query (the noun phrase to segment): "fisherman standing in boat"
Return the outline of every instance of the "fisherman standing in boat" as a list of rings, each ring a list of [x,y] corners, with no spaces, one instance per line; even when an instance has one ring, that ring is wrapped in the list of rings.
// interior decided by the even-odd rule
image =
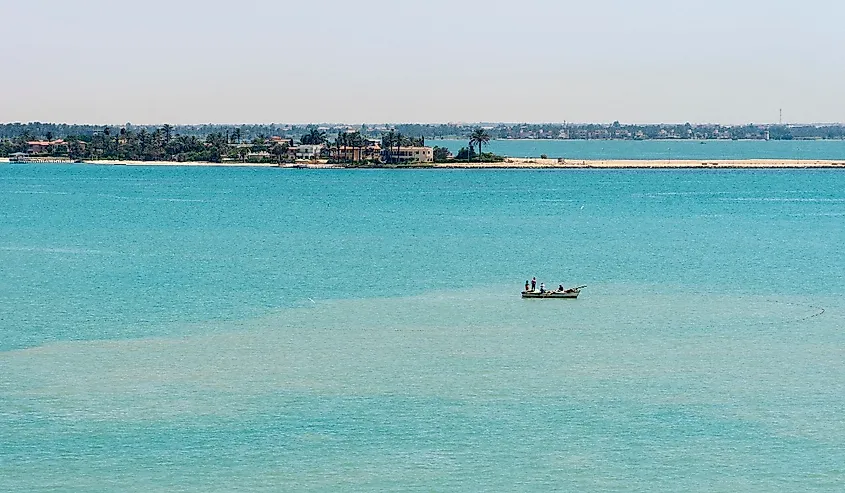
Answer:
[[[531,290],[532,292],[536,290],[536,277],[532,277],[531,284]]]

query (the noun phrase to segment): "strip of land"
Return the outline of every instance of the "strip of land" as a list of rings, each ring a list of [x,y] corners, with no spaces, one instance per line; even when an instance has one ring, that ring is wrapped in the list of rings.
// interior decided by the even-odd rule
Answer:
[[[832,168],[845,167],[845,160],[809,160],[765,159],[729,160],[718,159],[696,160],[589,160],[567,159],[513,158],[506,158],[503,162],[481,163],[474,162],[464,163],[435,163],[433,167],[462,168],[596,168],[619,169],[662,168]]]
[[[323,160],[279,164],[271,163],[257,163],[233,161],[219,162],[134,161],[107,160],[87,161],[83,164],[100,165],[151,166],[202,166],[225,167],[263,167],[333,169],[352,168],[425,168],[448,169],[644,169],[703,169],[767,169],[790,168],[845,168],[845,160],[806,160],[772,159],[726,160],[720,159],[702,160],[597,160],[519,158],[507,158],[500,162],[458,162],[452,161],[441,163],[410,163],[398,165],[358,165],[330,164]],[[0,158],[0,163],[9,163],[9,158]]]

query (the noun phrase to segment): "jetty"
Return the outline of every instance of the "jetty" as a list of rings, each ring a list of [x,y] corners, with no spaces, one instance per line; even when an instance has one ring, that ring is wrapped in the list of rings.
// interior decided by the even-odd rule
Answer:
[[[32,156],[25,153],[15,153],[9,156],[9,163],[71,163],[74,161],[67,157],[43,156]]]

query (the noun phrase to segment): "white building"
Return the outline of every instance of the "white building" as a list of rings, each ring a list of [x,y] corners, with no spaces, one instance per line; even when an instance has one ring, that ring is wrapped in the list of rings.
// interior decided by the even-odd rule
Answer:
[[[309,144],[301,144],[296,147],[296,159],[313,160],[319,158],[323,148],[323,144],[317,144],[313,145]]]
[[[397,148],[385,149],[384,152],[385,156],[384,159],[388,162],[411,162],[430,163],[434,161],[433,152],[433,147],[400,147],[397,154]]]

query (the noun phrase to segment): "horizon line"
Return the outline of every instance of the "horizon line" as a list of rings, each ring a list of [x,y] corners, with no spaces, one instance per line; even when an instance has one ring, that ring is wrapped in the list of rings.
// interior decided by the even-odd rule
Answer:
[[[262,126],[386,126],[407,125],[440,125],[463,126],[504,125],[612,125],[618,122],[621,126],[687,125],[701,126],[708,125],[733,126],[792,126],[796,125],[821,126],[845,125],[845,122],[756,122],[734,123],[702,122],[623,122],[618,120],[607,122],[548,121],[540,122],[518,121],[483,121],[419,122],[362,122],[358,123],[338,122],[252,122],[226,123],[211,122],[177,123],[164,122],[152,123],[135,123],[131,122],[117,123],[88,123],[32,120],[27,122],[19,121],[0,122],[0,125],[22,125],[43,124],[50,125],[123,127],[128,125],[137,126],[161,126],[165,125],[180,126],[230,126],[234,127],[247,125]]]

